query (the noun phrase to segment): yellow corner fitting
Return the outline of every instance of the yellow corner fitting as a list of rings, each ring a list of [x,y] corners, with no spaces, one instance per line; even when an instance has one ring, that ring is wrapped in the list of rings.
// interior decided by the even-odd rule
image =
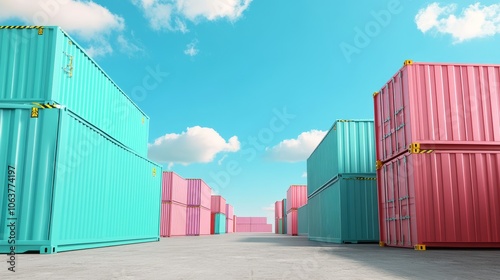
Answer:
[[[426,249],[426,245],[420,244],[418,244],[414,246],[414,249],[418,251],[425,251]]]
[[[153,167],[152,172],[153,177],[156,177],[156,168],[154,168]]]
[[[381,241],[379,241],[379,246],[381,247],[385,247],[385,242]]]
[[[374,92],[373,95],[374,98],[376,96],[380,93],[378,92]]]
[[[412,60],[405,60],[404,62],[404,66],[410,65],[414,63],[413,62]]]
[[[33,107],[31,110],[31,118],[38,118],[39,114],[39,108]]]
[[[383,164],[383,162],[379,160],[377,160],[376,163],[376,170],[378,170],[382,168]]]
[[[43,35],[43,27],[39,27],[38,30],[38,35]]]
[[[411,145],[410,143],[408,150],[410,154],[421,154],[426,153],[428,154],[434,152],[434,150],[428,149],[430,150],[425,149],[421,149],[420,144],[421,143],[412,143]]]

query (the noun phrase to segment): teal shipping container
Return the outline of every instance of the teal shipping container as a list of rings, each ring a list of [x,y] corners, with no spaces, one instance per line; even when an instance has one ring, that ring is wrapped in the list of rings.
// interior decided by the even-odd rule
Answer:
[[[379,242],[378,204],[377,195],[376,174],[340,174],[334,178],[331,184],[323,188],[308,200],[307,208],[309,225],[308,235],[310,240],[323,242],[338,243],[364,243]]]
[[[212,213],[211,218],[211,234],[225,234],[226,232],[226,215],[222,213]]]
[[[283,234],[283,219],[284,218],[278,220],[278,232],[279,234]]]
[[[39,109],[28,104],[13,104],[2,102],[0,106],[0,175],[3,181],[0,191],[0,253],[23,253],[31,251],[47,254],[65,251],[145,242],[159,241],[162,168],[114,140],[105,133],[67,109],[61,108]]]
[[[287,219],[285,214],[282,220],[282,234],[287,234]],[[286,208],[287,199],[283,199],[282,201],[283,209],[287,209]]]
[[[308,234],[308,227],[309,227],[308,223],[308,219],[307,204],[299,208],[298,209],[298,235],[301,236],[307,236]]]
[[[146,157],[148,148],[149,118],[113,81],[95,61],[87,55],[83,49],[66,33],[58,27],[48,26],[0,26],[0,99],[4,102],[39,103],[43,105],[45,101],[52,101],[65,106],[79,116],[106,133],[114,139],[135,151],[140,155]],[[129,93],[144,99],[145,90],[142,84]],[[150,74],[146,84],[149,89],[159,82]]]
[[[346,173],[376,173],[374,122],[373,120],[337,120],[307,160],[307,175],[308,196],[312,195],[322,187],[328,184],[337,174]]]

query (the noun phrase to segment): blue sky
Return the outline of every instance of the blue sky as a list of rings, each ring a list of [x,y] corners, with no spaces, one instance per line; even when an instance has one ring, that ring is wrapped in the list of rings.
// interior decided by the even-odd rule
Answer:
[[[336,119],[373,119],[372,93],[377,90],[401,67],[404,60],[435,62],[499,63],[500,5],[493,1],[470,2],[466,4],[461,1],[350,1],[346,2],[310,0],[306,1],[262,0],[145,0],[101,1],[49,0],[37,3],[27,0],[0,0],[0,24],[58,25],[76,39],[112,78],[151,118],[150,135],[150,158],[186,178],[202,178],[234,206],[236,215],[268,216],[270,224],[274,214],[272,204],[286,196],[286,191],[291,184],[305,184],[306,159]]]

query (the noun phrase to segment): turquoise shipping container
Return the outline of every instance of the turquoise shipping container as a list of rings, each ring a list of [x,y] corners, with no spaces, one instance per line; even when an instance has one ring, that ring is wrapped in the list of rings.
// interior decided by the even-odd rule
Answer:
[[[2,102],[0,106],[0,177],[4,181],[0,190],[0,253],[23,253],[31,251],[47,254],[65,251],[153,241],[159,241],[162,168],[114,140],[105,133],[69,110],[53,104],[52,109],[39,109],[28,104]]]
[[[379,242],[378,204],[377,195],[377,191],[376,174],[340,174],[334,178],[331,184],[323,188],[308,200],[307,208],[309,225],[308,234],[310,240],[323,242],[340,243],[364,243]]]
[[[283,234],[283,219],[284,218],[278,220],[278,232],[279,234]]]
[[[307,236],[308,234],[308,227],[309,229],[308,219],[307,204],[299,208],[298,209],[298,235],[301,236]]]
[[[106,133],[114,139],[137,152],[141,156],[146,157],[148,148],[149,118],[113,81],[95,61],[87,55],[83,49],[66,33],[58,27],[52,26],[0,26],[0,99],[4,102],[34,102],[43,104],[44,101],[52,101],[58,104],[63,105],[79,116]],[[147,81],[148,87],[157,84],[157,80],[153,77]],[[144,89],[142,85],[135,90]],[[145,92],[141,92],[142,99]]]
[[[287,218],[285,214],[282,220],[282,234],[287,234]],[[286,198],[282,200],[283,208],[284,209],[286,209],[287,198],[286,200]]]
[[[226,232],[226,215],[222,213],[212,213],[211,218],[211,234],[225,234]]]
[[[307,160],[307,175],[308,196],[312,195],[322,187],[328,184],[337,174],[348,173],[376,173],[374,122],[373,120],[337,120]]]

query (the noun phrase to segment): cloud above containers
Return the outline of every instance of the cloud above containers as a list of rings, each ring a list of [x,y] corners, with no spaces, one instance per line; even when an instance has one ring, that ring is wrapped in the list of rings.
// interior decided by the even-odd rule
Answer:
[[[227,19],[233,22],[239,19],[243,13],[249,6],[252,0],[132,0],[132,3],[141,9],[145,18],[149,21],[150,27],[154,30],[178,31],[185,33],[189,31],[186,24],[186,20],[196,23],[205,20],[212,21],[220,19]]]
[[[419,30],[425,34],[432,31],[435,34],[448,34],[452,36],[455,44],[463,42],[472,39],[493,36],[500,32],[500,4],[493,4],[488,6],[483,5],[479,2],[470,5],[464,9],[459,13],[457,13],[458,8],[457,4],[441,5],[435,2],[420,10],[415,17],[415,22]]]
[[[274,161],[293,162],[298,162],[307,160],[307,159],[324,137],[327,131],[315,130],[305,132],[301,133],[297,138],[293,139],[288,139],[284,140],[275,146],[270,148],[266,148],[267,157]]]
[[[179,134],[173,133],[167,134],[156,139],[153,144],[148,144],[148,157],[152,160],[161,163],[169,163],[170,168],[174,163],[186,165],[193,163],[208,163],[213,162],[218,153],[236,152],[240,150],[240,143],[237,136],[233,136],[226,141],[217,131],[211,128],[196,126],[187,128],[188,130]]]
[[[54,25],[59,26],[72,36],[76,36],[89,47],[85,51],[93,58],[106,55],[113,53],[113,48],[111,44],[111,36],[123,33],[125,26],[125,22],[124,18],[112,12],[105,7],[91,1],[60,0],[44,1],[16,0],[18,1],[0,1],[0,22],[4,22],[8,20],[19,20],[26,24],[31,25],[50,26]],[[129,51],[137,51],[141,49],[138,46],[130,42],[122,35],[119,39],[120,50]]]

